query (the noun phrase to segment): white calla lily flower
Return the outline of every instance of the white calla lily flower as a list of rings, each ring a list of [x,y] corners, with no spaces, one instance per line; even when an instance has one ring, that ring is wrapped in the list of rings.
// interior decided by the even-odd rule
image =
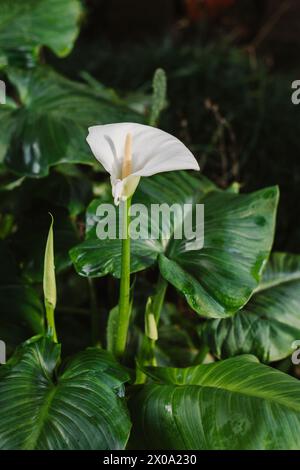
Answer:
[[[95,157],[102,165],[106,171],[110,174],[114,201],[116,205],[132,196],[138,184],[141,177],[146,177],[158,173],[176,170],[200,170],[199,166],[194,156],[182,142],[173,136],[159,129],[150,126],[133,123],[118,123],[114,124],[100,125],[90,127],[87,141]]]

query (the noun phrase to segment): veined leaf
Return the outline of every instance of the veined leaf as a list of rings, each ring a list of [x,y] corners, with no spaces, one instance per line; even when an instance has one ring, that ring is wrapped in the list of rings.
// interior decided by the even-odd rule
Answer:
[[[293,342],[300,338],[300,256],[283,253],[276,253],[271,256],[262,280],[248,304],[231,318],[209,321],[199,329],[201,340],[205,342],[216,357],[223,358],[251,352],[265,362],[277,361],[284,358],[293,352]]]
[[[57,55],[62,57],[68,54],[72,48],[79,31],[78,22],[82,9],[79,0],[13,0],[0,0],[0,8],[1,12],[0,23],[0,49],[3,55],[19,52],[21,55],[25,53],[30,53],[36,56],[41,46],[48,46]]]
[[[187,251],[184,240],[174,240],[170,256],[161,256],[159,260],[160,271],[168,281],[183,292],[190,306],[199,313],[209,317],[219,317],[231,315],[247,302],[259,282],[273,242],[278,194],[277,187],[264,189],[250,194],[235,194],[217,191],[208,193],[201,201],[205,205],[204,235],[205,239],[203,249],[196,251]]]
[[[131,406],[133,422],[133,437],[131,447],[181,450],[185,449],[198,450],[219,449],[234,450],[257,449],[261,450],[278,449],[299,449],[300,443],[300,385],[299,381],[275,369],[260,364],[254,356],[241,356],[212,364],[195,366],[184,369],[162,368],[146,368],[145,372],[157,383],[150,383],[138,391],[131,399]]]
[[[68,80],[47,67],[41,67],[25,73],[15,69],[9,71],[9,79],[16,87],[19,94],[20,104],[14,108],[4,105],[0,106],[0,120],[5,122],[4,129],[0,128],[0,161],[4,159],[6,166],[17,174],[35,177],[47,176],[50,167],[62,163],[80,163],[91,164],[95,162],[86,142],[87,128],[95,123],[100,124],[124,121],[142,121],[142,116],[130,110],[123,106],[119,106],[104,99],[88,86]]]
[[[124,383],[129,379],[128,375],[109,353],[96,348],[90,348],[71,359],[63,369],[58,369],[60,358],[60,346],[51,342],[48,338],[34,338],[22,345],[8,363],[0,368],[0,450],[34,450],[82,450],[123,449],[126,444],[131,426],[124,400]]]
[[[261,279],[262,272],[269,255],[273,241],[278,194],[277,187],[268,188],[249,194],[236,194],[218,190],[209,180],[195,178],[181,171],[147,178],[143,178],[133,198],[133,203],[142,203],[147,207],[149,216],[151,204],[166,204],[169,208],[176,203],[178,210],[186,204],[204,204],[204,245],[202,249],[191,249],[185,238],[175,239],[174,235],[175,227],[181,226],[180,210],[171,219],[171,237],[167,240],[168,217],[161,221],[159,228],[159,239],[151,239],[148,235],[145,239],[131,240],[131,271],[136,272],[146,268],[158,261],[160,272],[164,278],[182,292],[191,307],[198,313],[207,317],[220,318],[231,315],[246,303]],[[121,241],[109,239],[101,240],[97,238],[96,229],[99,218],[96,213],[101,200],[97,200],[91,203],[87,213],[87,236],[85,242],[71,250],[70,254],[77,270],[80,274],[88,276],[102,276],[109,273],[120,278],[121,256]],[[148,222],[153,224],[150,215],[143,223],[143,228],[150,233]],[[200,219],[198,228],[203,225]]]

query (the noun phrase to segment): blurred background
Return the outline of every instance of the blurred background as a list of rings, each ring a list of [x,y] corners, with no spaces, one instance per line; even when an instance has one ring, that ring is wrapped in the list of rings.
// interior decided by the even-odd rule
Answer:
[[[299,45],[300,2],[289,0],[178,0],[86,0],[80,35],[71,54],[62,60],[47,51],[47,60],[63,73],[74,79],[82,79],[82,72],[88,73],[123,97],[138,109],[147,108],[147,99],[155,69],[161,67],[166,71],[168,79],[168,102],[160,121],[160,127],[178,136],[190,147],[200,161],[202,172],[222,187],[226,187],[234,181],[240,182],[242,191],[250,191],[268,185],[279,184],[281,192],[277,235],[275,242],[275,249],[299,252],[300,220],[299,188],[300,182],[300,108],[291,103],[291,82],[299,77]]]

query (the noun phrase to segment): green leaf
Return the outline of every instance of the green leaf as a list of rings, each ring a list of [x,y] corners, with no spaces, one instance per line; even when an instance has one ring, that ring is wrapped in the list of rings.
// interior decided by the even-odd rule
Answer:
[[[152,85],[153,87],[153,93],[151,113],[149,120],[149,126],[157,126],[158,122],[161,112],[165,106],[167,90],[167,79],[166,74],[164,70],[159,68],[155,72]]]
[[[132,416],[134,425],[132,447],[181,450],[186,449],[196,450],[221,449],[241,450],[256,449],[299,449],[300,443],[300,384],[298,380],[267,366],[260,364],[254,356],[241,356],[212,364],[195,366],[184,369],[160,368],[148,368],[144,371],[157,383],[151,383],[139,390],[131,399]]]
[[[163,277],[182,293],[191,307],[202,316],[219,318],[231,315],[245,304],[260,281],[263,269],[268,258],[273,241],[278,194],[277,187],[268,188],[249,194],[238,194],[220,191],[210,182],[204,178],[199,179],[182,172],[171,173],[142,179],[138,189],[133,198],[133,203],[142,203],[149,209],[151,204],[176,204],[199,203],[204,204],[204,245],[202,249],[190,250],[186,239],[174,239],[174,227],[180,225],[176,214],[171,226],[171,238],[167,240],[167,222],[160,223],[160,239],[131,240],[131,271],[136,272],[146,268],[158,261],[160,271]],[[71,250],[70,255],[79,274],[89,276],[102,276],[109,273],[120,278],[121,254],[120,240],[98,240],[96,233],[96,227],[99,219],[96,215],[97,208],[102,201],[97,199],[91,203],[87,215],[87,236],[85,242]]]
[[[51,342],[48,338],[35,338],[22,345],[8,363],[0,368],[0,450],[27,450],[31,449],[46,450],[84,450],[121,449],[125,447],[130,431],[130,423],[124,400],[124,382],[129,381],[129,376],[110,354],[100,349],[90,348],[71,359],[62,369],[58,368],[60,360],[60,346]]]
[[[79,31],[78,24],[79,18],[82,12],[81,6],[79,0],[26,0],[26,3],[22,0],[0,0],[1,17],[0,20],[0,49],[3,55],[17,52],[21,54],[28,53],[37,56],[41,46],[48,46],[54,53],[60,57],[66,56],[72,49],[74,43]]]
[[[300,339],[300,256],[283,253],[276,253],[271,256],[262,280],[253,296],[245,307],[230,318],[220,320],[218,319],[206,322],[205,326],[198,328],[201,338],[209,347],[214,355],[220,358],[224,358],[232,356],[251,352],[264,362],[276,361],[285,358],[293,352],[292,344],[296,339]]]
[[[204,225],[205,237],[203,250],[193,251],[187,251],[184,247],[184,240],[174,240],[168,257],[162,255],[159,260],[160,271],[165,278],[185,295],[187,301],[192,308],[201,315],[217,318],[231,315],[246,303],[259,282],[273,242],[278,194],[277,187],[264,189],[250,194],[236,194],[224,192],[211,192],[201,200],[205,207],[205,221]]]
[[[6,343],[8,354],[11,354],[14,349],[18,344],[34,334],[44,333],[44,313],[42,304],[36,292],[33,288],[21,281],[15,261],[5,242],[0,241],[0,257],[1,261],[0,274],[0,338]]]
[[[103,99],[97,92],[86,85],[70,81],[47,67],[42,67],[26,73],[10,69],[9,78],[18,90],[20,103],[14,108],[3,105],[0,109],[0,118],[6,125],[0,129],[0,161],[4,159],[6,166],[17,174],[38,177],[47,176],[50,167],[61,163],[77,163],[94,164],[95,160],[86,142],[87,131],[89,126],[95,124],[102,124],[123,121],[142,121],[141,115]]]

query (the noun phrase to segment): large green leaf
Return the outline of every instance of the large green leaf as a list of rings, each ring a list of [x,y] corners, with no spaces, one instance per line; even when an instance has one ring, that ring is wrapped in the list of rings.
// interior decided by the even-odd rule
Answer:
[[[117,239],[112,239],[98,240],[96,233],[96,227],[100,219],[96,214],[98,206],[103,203],[113,203],[111,195],[105,195],[105,197],[94,200],[87,209],[86,218],[86,241],[71,250],[70,255],[79,274],[92,277],[103,276],[109,273],[118,278],[121,276],[121,240]],[[158,175],[154,177],[142,179],[138,189],[135,194],[133,199],[133,203],[143,203],[148,209],[151,203],[158,203],[163,202],[169,204],[177,203],[181,205],[184,203],[192,202],[195,191],[203,193],[216,187],[205,178],[199,180],[183,172],[174,172],[167,175]],[[131,272],[137,272],[154,264],[159,254],[164,252],[165,241],[153,239],[137,240],[131,242]],[[118,222],[119,212],[117,208],[117,232],[118,234]],[[147,225],[147,220],[143,223]]]
[[[51,342],[48,338],[34,338],[21,346],[9,362],[0,368],[0,449],[10,449],[19,450],[38,449],[42,450],[83,449],[97,450],[104,449],[124,449],[131,427],[124,399],[124,382],[128,381],[128,375],[107,352],[92,347],[72,358],[62,370],[58,369],[60,358],[60,346]]]
[[[149,368],[145,371],[158,383],[145,385],[131,400],[131,407],[134,426],[132,446],[160,449],[206,449],[300,449],[300,385],[299,381],[277,370],[259,363],[254,356],[241,356],[212,364],[202,365],[183,369],[161,368]]]
[[[44,317],[44,313],[43,306],[38,295],[33,288],[21,281],[15,261],[6,244],[1,241],[0,246],[0,257],[1,261],[0,272],[0,339],[6,342],[9,355],[18,344],[34,334],[43,333]]]
[[[263,276],[262,281],[248,304],[231,318],[210,320],[199,330],[201,338],[210,348],[214,355],[220,358],[224,358],[251,352],[265,362],[277,361],[291,354],[293,350],[292,343],[300,337],[300,256],[281,253],[277,253],[272,255]]]
[[[79,30],[78,25],[79,17],[82,10],[79,0],[13,0],[0,0],[0,8],[1,12],[0,21],[0,50],[2,54],[10,54],[18,52],[22,55],[24,52],[37,54],[41,45],[47,46],[53,50],[58,56],[62,57],[68,54],[71,50]]]
[[[178,222],[177,216],[173,221],[170,240],[166,240],[166,221],[160,224],[160,239],[132,240],[132,273],[141,270],[158,261],[160,271],[164,278],[184,294],[189,304],[195,311],[204,316],[218,318],[231,315],[246,303],[259,282],[273,242],[278,192],[276,187],[267,188],[250,194],[238,194],[217,190],[213,184],[204,179],[198,179],[184,173],[172,173],[143,179],[133,199],[133,203],[144,203],[149,210],[151,204],[171,204],[204,203],[205,220],[204,229],[204,248],[197,250],[191,250],[185,239],[177,239],[173,237],[174,227]],[[117,277],[120,276],[121,253],[120,240],[99,240],[96,235],[97,216],[96,211],[101,200],[92,202],[87,215],[87,238],[85,242],[71,250],[71,257],[79,274],[90,276],[100,276],[110,273]]]
[[[107,101],[97,94],[97,92],[86,85],[74,82],[66,79],[47,67],[41,67],[30,72],[15,70],[10,70],[9,78],[16,87],[19,94],[19,106],[2,105],[0,109],[0,161],[4,159],[7,167],[18,174],[39,177],[47,175],[50,167],[59,163],[83,163],[94,164],[95,160],[91,153],[85,140],[89,126],[95,124],[102,124],[123,121],[137,121],[142,120],[142,116],[124,107]],[[5,124],[2,130],[2,120]]]

